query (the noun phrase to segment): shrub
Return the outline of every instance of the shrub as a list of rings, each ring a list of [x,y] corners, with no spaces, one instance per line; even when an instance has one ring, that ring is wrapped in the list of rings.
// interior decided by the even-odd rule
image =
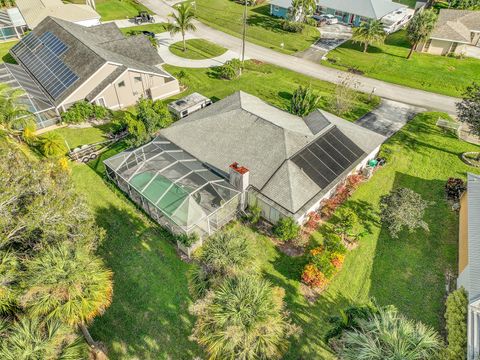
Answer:
[[[446,303],[446,310],[445,314],[447,335],[447,343],[446,356],[448,360],[461,360],[466,359],[467,353],[467,325],[468,303],[468,298],[467,293],[463,287],[449,294]]]
[[[171,115],[166,106],[162,101],[154,101],[150,99],[142,97],[137,103],[135,107],[137,115],[137,119],[143,123],[146,131],[148,135],[152,136],[159,130],[166,127],[172,123],[172,119]]]
[[[238,77],[240,73],[241,65],[241,63],[239,59],[231,59],[223,64],[222,66],[217,67],[218,74],[220,78],[228,80],[232,80]]]
[[[449,178],[445,186],[445,192],[447,199],[452,200],[458,200],[462,194],[466,189],[466,188],[465,184],[463,180],[458,178]]]
[[[308,219],[304,226],[304,230],[308,233],[311,233],[315,231],[318,227],[321,220],[321,215],[316,212],[313,211],[308,214]]]
[[[40,139],[40,149],[43,155],[47,157],[57,157],[66,154],[67,148],[63,138],[57,133],[53,132],[46,132]]]
[[[397,188],[388,195],[382,197],[380,203],[382,222],[387,225],[390,234],[393,238],[397,238],[400,231],[405,228],[411,232],[419,228],[429,231],[428,224],[423,220],[426,208],[429,206],[429,202],[425,201],[421,196],[421,195],[408,188]]]
[[[300,85],[294,92],[291,100],[290,109],[290,113],[301,116],[305,116],[309,114],[317,108],[320,101],[321,97],[312,90],[311,86],[305,86]]]
[[[324,274],[313,264],[307,264],[304,269],[302,275],[302,280],[306,285],[311,287],[314,288],[321,288],[328,284],[328,280]]]
[[[363,175],[359,174],[353,174],[349,176],[348,176],[346,180],[346,184],[345,185],[350,192],[352,192],[356,189],[358,188],[358,187],[364,180],[365,179]]]
[[[78,102],[73,105],[66,111],[61,114],[62,120],[63,122],[72,124],[73,123],[79,123],[88,121],[94,119],[109,119],[111,115],[110,110],[98,105],[83,100]]]
[[[336,215],[335,231],[342,236],[342,240],[346,240],[347,237],[353,234],[354,229],[357,227],[359,222],[357,214],[350,208],[346,207],[340,209]]]
[[[182,234],[177,236],[177,240],[182,244],[187,247],[189,247],[196,243],[199,239],[199,237],[197,233],[192,233],[190,234]]]
[[[283,30],[289,32],[300,33],[304,31],[305,25],[302,23],[285,20],[285,19],[281,21],[281,26]]]
[[[287,241],[292,240],[298,236],[300,231],[300,226],[296,223],[294,219],[290,217],[284,217],[279,220],[272,230],[274,235],[278,238],[283,241]]]
[[[254,204],[249,205],[248,209],[250,214],[249,213],[248,219],[251,223],[255,225],[256,224],[260,221],[261,217],[262,210],[260,206],[256,203]]]

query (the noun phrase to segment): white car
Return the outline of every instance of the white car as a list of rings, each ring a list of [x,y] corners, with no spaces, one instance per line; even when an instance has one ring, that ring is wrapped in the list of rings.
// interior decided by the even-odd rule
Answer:
[[[319,22],[325,23],[329,25],[333,24],[337,24],[339,22],[337,17],[333,16],[335,15],[325,14],[321,14],[323,15],[314,15],[311,17]]]

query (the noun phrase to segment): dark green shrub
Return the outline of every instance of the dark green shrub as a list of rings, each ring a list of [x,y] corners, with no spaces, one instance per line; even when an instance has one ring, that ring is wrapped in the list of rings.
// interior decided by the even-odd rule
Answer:
[[[248,208],[249,214],[248,220],[253,224],[257,224],[260,221],[262,209],[261,208],[256,202],[255,204],[251,204]]]
[[[306,87],[300,85],[294,92],[291,101],[290,108],[290,112],[295,115],[304,116],[308,115],[317,108],[321,98],[319,95],[314,92],[310,86]]]
[[[295,22],[287,20],[282,20],[281,22],[281,26],[284,31],[285,31],[296,33],[300,33],[304,31],[305,26],[303,23]]]
[[[238,77],[240,73],[241,65],[241,61],[238,59],[232,59],[222,64],[224,65],[217,67],[219,77],[228,80],[232,80]]]
[[[299,235],[300,229],[300,225],[297,224],[293,218],[289,217],[284,217],[278,221],[276,225],[272,229],[274,235],[278,238],[283,241],[287,241],[295,239]]]
[[[446,352],[446,358],[449,360],[461,360],[466,359],[467,353],[467,325],[468,303],[468,298],[467,293],[463,287],[449,294],[446,303],[446,310],[445,315],[447,335],[447,340],[448,344]]]
[[[62,121],[69,124],[80,123],[95,119],[102,120],[108,120],[111,116],[110,110],[104,107],[82,100],[78,102],[73,105],[66,111],[61,114]]]
[[[177,236],[177,240],[182,244],[187,247],[189,247],[196,243],[199,239],[199,237],[197,233],[192,233],[188,235],[186,234],[182,234]]]

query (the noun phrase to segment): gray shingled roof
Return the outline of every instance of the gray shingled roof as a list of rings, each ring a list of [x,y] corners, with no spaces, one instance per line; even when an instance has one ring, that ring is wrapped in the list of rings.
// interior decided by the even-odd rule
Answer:
[[[387,0],[319,0],[317,3],[321,6],[330,8],[358,15],[372,19],[380,19],[386,15],[407,6]]]
[[[68,67],[77,74],[79,80],[54,101],[58,105],[72,93],[78,86],[89,78],[102,66],[108,62],[120,64],[128,68],[156,74],[167,77],[172,77],[154,65],[159,64],[163,62],[157,52],[146,37],[135,37],[133,41],[125,37],[114,23],[108,23],[93,27],[85,27],[56,18],[48,17],[39,24],[33,31],[37,36],[49,31],[56,36],[70,48],[60,57]]]
[[[437,23],[430,37],[431,38],[470,44],[471,42],[471,35],[472,31],[480,31],[480,11],[457,10],[449,9],[441,9],[440,12]]]
[[[243,92],[238,92],[177,122],[170,127],[161,131],[161,135],[202,161],[217,169],[225,171],[234,161],[250,169],[250,183],[264,195],[294,214],[310,200],[323,190],[290,159],[297,153],[318,138],[327,130],[335,126],[360,142],[359,146],[367,153],[380,145],[386,138],[347,121],[324,112],[315,113],[308,117],[308,122],[300,117],[292,115],[272,106],[253,96]],[[313,132],[309,127],[320,128],[314,123],[321,120],[323,129]]]

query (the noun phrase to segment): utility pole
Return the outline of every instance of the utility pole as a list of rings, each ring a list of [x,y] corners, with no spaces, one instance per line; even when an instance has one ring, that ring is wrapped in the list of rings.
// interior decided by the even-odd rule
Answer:
[[[243,26],[242,46],[242,52],[241,63],[240,74],[241,76],[244,67],[245,53],[246,38],[246,34],[248,6],[248,0],[244,0],[245,5],[244,7]]]

